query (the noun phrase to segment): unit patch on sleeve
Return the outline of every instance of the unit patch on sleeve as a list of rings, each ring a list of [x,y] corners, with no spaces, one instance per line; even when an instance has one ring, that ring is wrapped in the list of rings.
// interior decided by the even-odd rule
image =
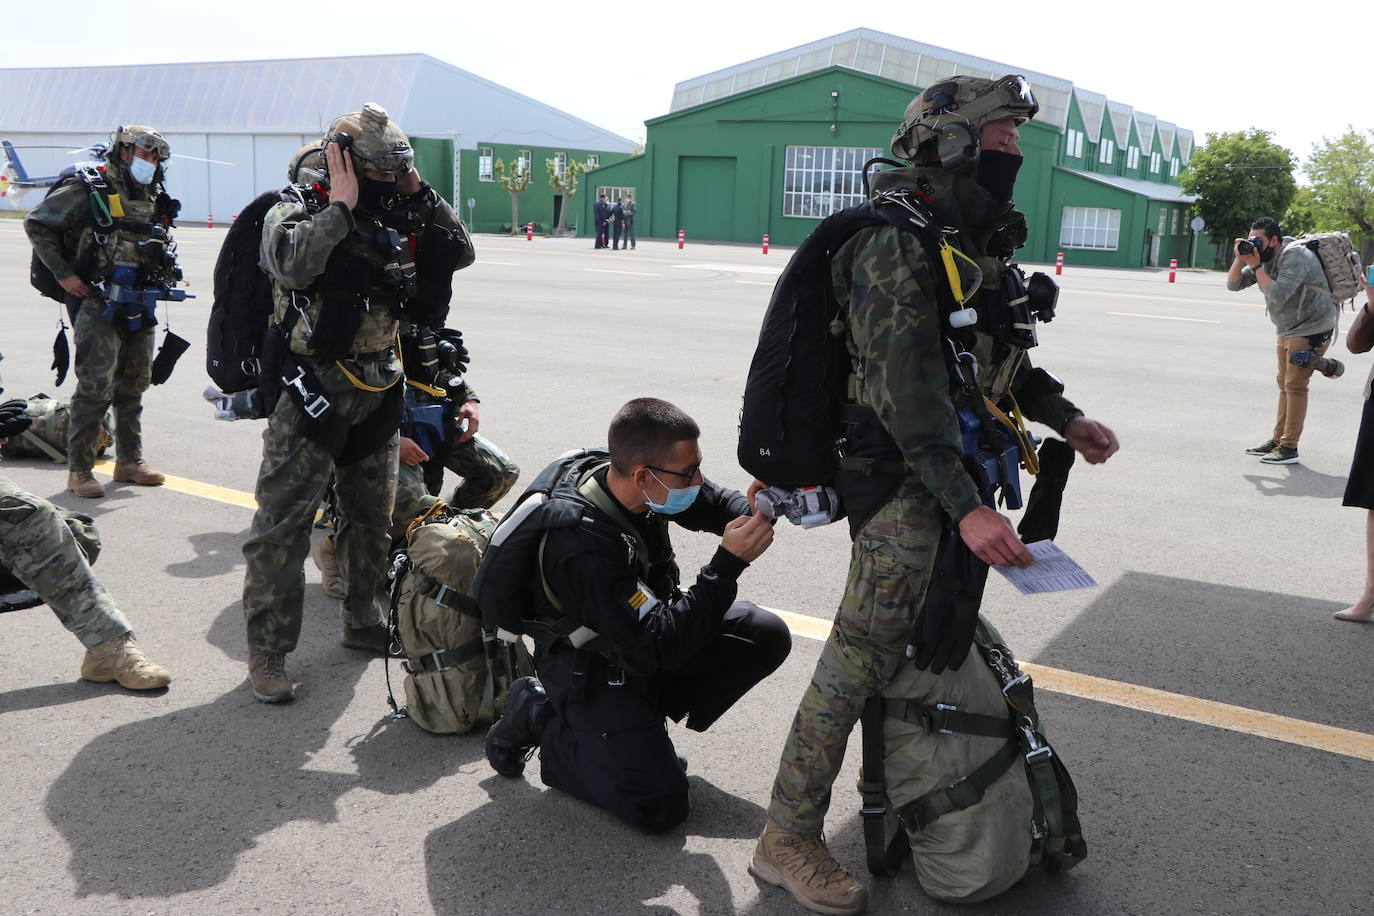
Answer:
[[[631,609],[637,612],[640,621],[659,605],[659,600],[654,596],[647,585],[639,580],[636,590],[627,598],[627,603]]]

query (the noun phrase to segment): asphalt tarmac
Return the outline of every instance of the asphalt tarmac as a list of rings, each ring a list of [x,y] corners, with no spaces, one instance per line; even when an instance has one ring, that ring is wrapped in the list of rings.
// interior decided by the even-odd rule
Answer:
[[[33,492],[96,517],[105,543],[96,571],[132,620],[149,655],[175,672],[170,689],[145,695],[79,681],[80,646],[44,607],[0,616],[0,766],[11,786],[1,822],[0,910],[45,913],[800,913],[799,908],[746,873],[784,736],[843,588],[849,541],[841,525],[809,532],[781,525],[774,547],[742,576],[741,595],[794,616],[794,650],[785,665],[706,734],[671,729],[689,764],[695,811],[678,831],[648,838],[540,783],[537,757],[521,781],[496,777],[483,758],[481,734],[441,738],[387,717],[384,664],[339,647],[340,616],[309,565],[305,629],[289,670],[302,684],[297,702],[276,708],[254,702],[247,687],[240,591],[262,424],[216,421],[200,394],[211,269],[224,229],[178,230],[194,300],[170,306],[171,328],[194,344],[171,380],[145,396],[146,457],[176,480],[162,490],[115,484],[100,502],[65,494],[65,470],[49,463],[6,461],[3,472]],[[1369,913],[1374,849],[1366,781],[1374,774],[1374,711],[1369,700],[1374,627],[1332,621],[1330,614],[1357,598],[1364,576],[1363,512],[1340,507],[1371,357],[1331,350],[1348,364],[1344,379],[1314,378],[1301,464],[1269,468],[1242,451],[1269,436],[1275,403],[1273,336],[1257,291],[1229,294],[1219,273],[1082,269],[1069,256],[1057,318],[1032,358],[1061,376],[1078,405],[1116,430],[1123,450],[1106,465],[1073,469],[1058,543],[1096,578],[1099,587],[1025,598],[993,575],[983,608],[1037,677],[1041,712],[1077,783],[1090,858],[1066,876],[1034,876],[994,902],[957,908],[964,913]],[[594,251],[589,240],[478,237],[478,264],[458,275],[451,325],[463,329],[475,359],[469,376],[483,398],[481,430],[522,466],[522,488],[551,458],[573,446],[601,444],[613,410],[635,395],[668,397],[701,422],[706,474],[736,488],[749,482],[733,460],[740,395],[763,309],[788,250],[644,241],[634,252]],[[6,396],[71,395],[48,368],[59,309],[27,285],[28,248],[18,221],[0,219],[0,291]],[[835,791],[827,833],[838,858],[863,875],[855,740]],[[898,879],[870,881],[873,913],[955,911],[924,896],[908,868]],[[675,541],[687,572],[711,554],[716,539],[682,531]]]

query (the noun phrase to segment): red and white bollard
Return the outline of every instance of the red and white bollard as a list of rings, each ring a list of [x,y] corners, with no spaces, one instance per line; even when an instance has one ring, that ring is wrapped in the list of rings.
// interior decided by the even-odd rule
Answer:
[[[532,241],[533,237],[533,222],[526,223],[526,237],[527,241]]]
[[[685,230],[680,229],[678,233],[678,247],[680,251],[684,248],[685,236]]]
[[[1056,275],[1062,275],[1064,256],[1063,252],[1058,252],[1056,260]]]
[[[213,213],[207,213],[207,228],[214,228],[214,222]]]
[[[762,253],[766,255],[769,249],[769,233],[764,233],[762,240]]]
[[[1177,265],[1177,259],[1171,259],[1168,283],[1174,283],[1175,281]]]

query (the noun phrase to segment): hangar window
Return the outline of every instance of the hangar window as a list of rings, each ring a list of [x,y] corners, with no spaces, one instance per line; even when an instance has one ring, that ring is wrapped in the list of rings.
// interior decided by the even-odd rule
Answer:
[[[1131,146],[1128,150],[1127,165],[1128,169],[1135,170],[1139,168],[1140,158],[1140,151],[1138,147]]]
[[[632,197],[636,196],[636,188],[632,186],[598,186],[596,192],[597,196],[606,195],[608,199],[613,202],[618,200],[623,201],[628,197]]]
[[[589,154],[586,158],[586,165],[588,169],[596,169],[599,165],[599,156],[595,154]]]
[[[478,147],[478,180],[488,182],[493,181],[493,149],[489,147]]]
[[[1179,235],[1179,211],[1175,209],[1171,211],[1170,226],[1170,235]]]
[[[1150,156],[1150,166],[1149,170],[1151,174],[1156,174],[1160,172],[1161,162],[1161,154],[1157,152],[1152,152]]]
[[[1116,250],[1118,246],[1121,211],[1116,209],[1081,207],[1064,207],[1062,213],[1060,244],[1064,247]]]
[[[1066,155],[1077,158],[1082,156],[1083,152],[1084,137],[1084,133],[1075,129],[1069,129],[1066,133]]]
[[[516,175],[521,176],[531,173],[532,155],[530,150],[519,150],[516,168]]]
[[[555,173],[557,177],[562,178],[566,176],[567,164],[567,154],[564,152],[556,152],[554,161],[555,165]]]
[[[1099,149],[1099,163],[1110,165],[1114,163],[1115,145],[1113,140],[1104,137],[1101,142]]]
[[[860,170],[867,160],[883,155],[883,151],[876,148],[787,146],[783,194],[783,216],[817,218],[862,202],[864,198]]]

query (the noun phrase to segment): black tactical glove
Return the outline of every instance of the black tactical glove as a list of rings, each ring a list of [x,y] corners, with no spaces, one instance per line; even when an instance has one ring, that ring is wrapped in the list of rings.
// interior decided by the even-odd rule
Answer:
[[[33,419],[25,414],[29,403],[22,399],[13,399],[0,404],[0,438],[10,438],[18,436],[30,426]]]
[[[463,375],[471,362],[471,355],[465,345],[461,331],[446,328],[437,331],[435,335],[439,338],[440,362],[445,368],[458,375]]]
[[[958,671],[967,656],[972,644],[978,620],[978,613],[988,568],[967,546],[957,532],[947,531],[925,599],[914,626],[910,650],[914,651],[913,662],[917,668],[939,675],[947,668]]]

